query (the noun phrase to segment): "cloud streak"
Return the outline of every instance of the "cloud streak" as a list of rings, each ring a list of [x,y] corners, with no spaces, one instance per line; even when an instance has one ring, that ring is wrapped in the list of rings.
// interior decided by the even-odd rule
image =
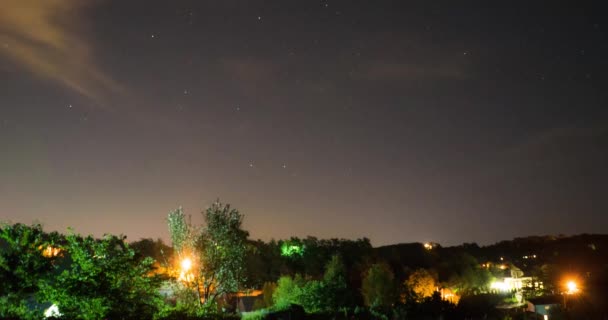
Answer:
[[[36,75],[59,83],[99,103],[105,93],[120,90],[119,86],[94,63],[90,45],[78,31],[82,29],[82,23],[80,16],[90,1],[72,0],[4,0],[0,12],[0,54],[7,56],[20,65]]]

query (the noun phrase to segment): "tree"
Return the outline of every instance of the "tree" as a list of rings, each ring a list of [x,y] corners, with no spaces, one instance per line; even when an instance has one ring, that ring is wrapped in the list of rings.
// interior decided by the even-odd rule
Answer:
[[[276,290],[277,286],[277,284],[273,282],[265,282],[262,288],[262,293],[263,297],[262,302],[263,300],[264,307],[268,308],[272,306],[273,302],[272,298],[275,290]]]
[[[339,256],[333,256],[331,260],[327,263],[324,275],[322,280],[316,280],[304,278],[298,274],[293,279],[289,276],[282,276],[279,280],[273,295],[273,299],[275,306],[279,309],[284,309],[293,304],[301,305],[307,313],[316,313],[335,312],[347,306],[351,300],[351,296],[346,283],[346,272],[343,264]]]
[[[188,258],[187,269],[193,269],[192,279],[186,277],[186,284],[198,294],[199,300],[205,308],[212,306],[221,295],[238,291],[245,280],[245,260],[247,252],[247,244],[248,232],[242,229],[243,216],[236,210],[231,208],[229,204],[223,204],[217,200],[207,210],[203,212],[205,223],[204,227],[198,228],[187,221],[181,208],[169,213],[168,224],[174,250],[180,262]]]
[[[273,293],[273,303],[276,308],[280,310],[288,308],[292,304],[302,304],[301,297],[301,286],[297,283],[302,281],[298,274],[294,280],[291,276],[283,276],[278,279],[276,288]]]
[[[394,274],[386,264],[377,263],[370,266],[370,267],[364,275],[362,282],[362,287],[361,289],[364,300],[366,306],[373,308],[384,307],[389,307],[396,301],[396,292],[394,282]]]
[[[425,269],[419,269],[410,274],[405,283],[406,288],[413,294],[413,299],[418,302],[420,302],[426,298],[430,298],[437,289],[436,276],[432,274],[432,273]]]
[[[61,238],[57,233],[46,234],[39,224],[29,226],[22,224],[13,225],[3,225],[0,229],[0,318],[8,317],[27,318],[40,316],[40,312],[27,307],[26,302],[33,299],[38,291],[39,281],[49,276],[53,268],[53,264],[57,258],[57,254],[53,254],[54,246]],[[46,248],[51,248],[51,254],[45,256]]]
[[[230,204],[223,204],[217,200],[203,213],[206,225],[196,245],[199,256],[199,271],[203,279],[203,298],[206,303],[213,303],[219,295],[238,291],[244,281],[245,271],[246,243],[248,236],[248,232],[242,229],[243,216],[235,209],[231,209]]]
[[[492,276],[490,272],[485,268],[481,268],[478,262],[474,257],[467,253],[461,253],[452,257],[441,266],[444,271],[444,279],[448,279],[448,286],[456,293],[461,296],[466,295],[470,295],[484,293],[488,292]]]
[[[339,255],[334,255],[326,265],[322,283],[323,283],[323,291],[325,304],[325,308],[329,311],[337,311],[350,305],[353,299],[347,283],[347,273],[343,261]]]
[[[167,265],[173,254],[173,249],[169,246],[164,243],[162,239],[158,238],[159,239],[154,240],[150,238],[143,238],[138,241],[133,242],[129,245],[135,252],[137,257],[141,260],[147,257],[150,257],[160,264]]]
[[[43,301],[49,301],[57,305],[60,311],[66,318],[79,319],[97,319],[108,318],[115,319],[152,318],[162,301],[158,293],[160,282],[156,276],[148,276],[152,270],[153,259],[148,257],[140,261],[136,258],[134,250],[129,247],[124,238],[106,234],[103,239],[96,239],[90,236],[85,237],[75,234],[70,234],[65,237],[66,243],[60,246],[65,258],[63,262],[55,266],[54,276],[46,279],[40,283],[40,291],[39,295]]]
[[[191,222],[187,220],[182,207],[179,208],[169,213],[167,221],[173,249],[177,255],[177,257],[180,261],[186,256],[193,254],[194,249],[198,232],[194,226],[192,226]]]

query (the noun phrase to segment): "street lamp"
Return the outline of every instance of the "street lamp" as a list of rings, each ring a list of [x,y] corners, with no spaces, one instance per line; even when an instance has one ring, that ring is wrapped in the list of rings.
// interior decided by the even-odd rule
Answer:
[[[565,283],[566,292],[563,292],[564,304],[564,308],[567,308],[567,296],[569,295],[573,295],[579,292],[580,290],[578,283],[574,280],[567,280]]]
[[[181,262],[180,264],[183,271],[186,272],[190,270],[192,266],[192,260],[191,262],[190,258],[184,258]]]
[[[567,295],[568,294],[574,294],[578,292],[579,290],[578,286],[576,282],[572,280],[571,280],[566,283],[567,292],[566,290]]]
[[[181,270],[180,274],[179,279],[187,283],[193,281],[194,279],[194,275],[190,272],[193,264],[191,259],[187,257],[186,257],[181,260],[180,264]]]

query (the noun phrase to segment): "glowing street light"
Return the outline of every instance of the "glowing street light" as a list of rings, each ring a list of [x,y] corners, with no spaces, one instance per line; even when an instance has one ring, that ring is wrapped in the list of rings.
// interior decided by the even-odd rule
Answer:
[[[574,280],[568,280],[565,282],[565,286],[566,290],[563,294],[564,302],[564,308],[567,308],[567,296],[577,294],[580,290],[578,283]]]
[[[570,294],[574,294],[578,292],[579,290],[578,286],[576,282],[572,280],[571,280],[566,283],[567,292],[565,293]]]
[[[187,283],[191,282],[194,280],[194,276],[191,271],[193,264],[191,259],[187,257],[183,259],[182,259],[180,263],[181,270],[180,272],[179,279]]]
[[[180,264],[183,271],[186,272],[190,270],[192,266],[192,260],[191,262],[190,258],[184,258],[181,262]]]

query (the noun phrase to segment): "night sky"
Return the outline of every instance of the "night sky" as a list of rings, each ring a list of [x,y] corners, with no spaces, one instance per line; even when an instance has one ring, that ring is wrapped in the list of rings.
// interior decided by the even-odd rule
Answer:
[[[608,22],[600,6],[558,7],[555,1],[302,1],[162,1],[2,0],[0,14],[0,221],[42,222],[47,230],[65,231],[69,225],[84,234],[123,233],[131,240],[148,237],[168,239],[166,213],[180,205],[200,223],[200,212],[218,197],[245,213],[245,226],[252,238],[265,240],[299,236],[370,238],[374,245],[429,240],[448,245],[471,242],[486,244],[519,236],[608,232]]]

